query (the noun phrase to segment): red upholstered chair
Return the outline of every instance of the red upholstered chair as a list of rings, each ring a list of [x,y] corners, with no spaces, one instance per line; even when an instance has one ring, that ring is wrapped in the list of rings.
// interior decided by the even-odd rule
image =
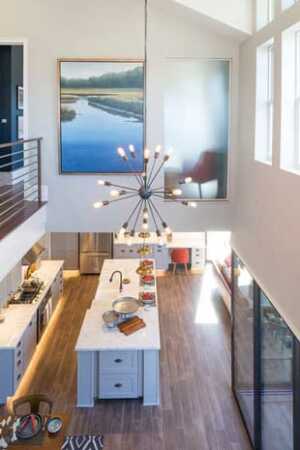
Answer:
[[[180,248],[178,249],[174,249],[171,253],[171,258],[173,265],[173,274],[175,274],[176,270],[177,264],[182,264],[185,266],[185,270],[187,274],[188,272],[188,268],[187,264],[189,263],[189,250],[185,248]]]
[[[185,176],[189,176],[193,178],[193,182],[198,183],[199,185],[199,190],[200,198],[202,198],[202,184],[215,179],[218,179],[217,168],[217,152],[209,150],[202,153],[200,159],[196,164],[192,171],[185,173]]]

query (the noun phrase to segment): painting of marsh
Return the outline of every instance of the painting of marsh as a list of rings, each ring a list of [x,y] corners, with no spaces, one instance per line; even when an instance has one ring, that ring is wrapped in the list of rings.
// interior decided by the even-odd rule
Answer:
[[[62,173],[113,173],[142,172],[144,167],[143,155],[144,139],[144,63],[137,61],[80,61],[59,60],[60,86],[60,168]],[[126,148],[131,144],[135,145],[137,158],[131,160],[131,169],[121,160],[116,151],[119,146]]]

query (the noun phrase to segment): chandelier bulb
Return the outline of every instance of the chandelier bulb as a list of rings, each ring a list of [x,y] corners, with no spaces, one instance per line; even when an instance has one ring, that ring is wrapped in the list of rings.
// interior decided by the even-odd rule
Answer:
[[[173,189],[172,192],[173,195],[176,196],[181,196],[182,194],[182,190],[180,189]]]
[[[154,158],[157,159],[159,158],[162,148],[162,147],[161,145],[157,145],[156,150],[155,148]]]
[[[130,154],[132,158],[135,158],[136,156],[135,149],[134,145],[130,144],[129,147]]]
[[[94,206],[95,209],[98,209],[104,207],[102,206],[107,206],[109,205],[109,201],[98,201],[100,202],[95,202],[93,206]]]
[[[147,148],[145,148],[144,153],[144,159],[146,164],[148,163],[150,156],[150,150]]]
[[[120,146],[117,150],[118,155],[125,161],[127,161],[128,160],[125,150],[121,147]]]
[[[116,198],[120,196],[121,195],[120,191],[116,190],[112,190],[110,193],[110,196]]]
[[[173,150],[171,147],[170,150],[169,148],[165,154],[164,158],[164,162],[168,161],[170,158],[172,154]]]

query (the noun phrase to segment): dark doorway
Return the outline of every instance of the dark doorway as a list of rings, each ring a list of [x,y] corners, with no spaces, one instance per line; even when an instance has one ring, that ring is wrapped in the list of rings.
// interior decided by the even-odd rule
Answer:
[[[0,144],[14,141],[19,139],[22,130],[23,110],[23,46],[19,45],[0,45]]]

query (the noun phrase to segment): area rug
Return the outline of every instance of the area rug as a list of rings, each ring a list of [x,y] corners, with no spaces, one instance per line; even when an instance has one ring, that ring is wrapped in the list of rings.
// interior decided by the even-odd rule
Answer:
[[[61,450],[99,450],[103,448],[104,448],[104,439],[103,435],[94,436],[88,435],[90,436],[66,436],[63,446],[62,445]]]

